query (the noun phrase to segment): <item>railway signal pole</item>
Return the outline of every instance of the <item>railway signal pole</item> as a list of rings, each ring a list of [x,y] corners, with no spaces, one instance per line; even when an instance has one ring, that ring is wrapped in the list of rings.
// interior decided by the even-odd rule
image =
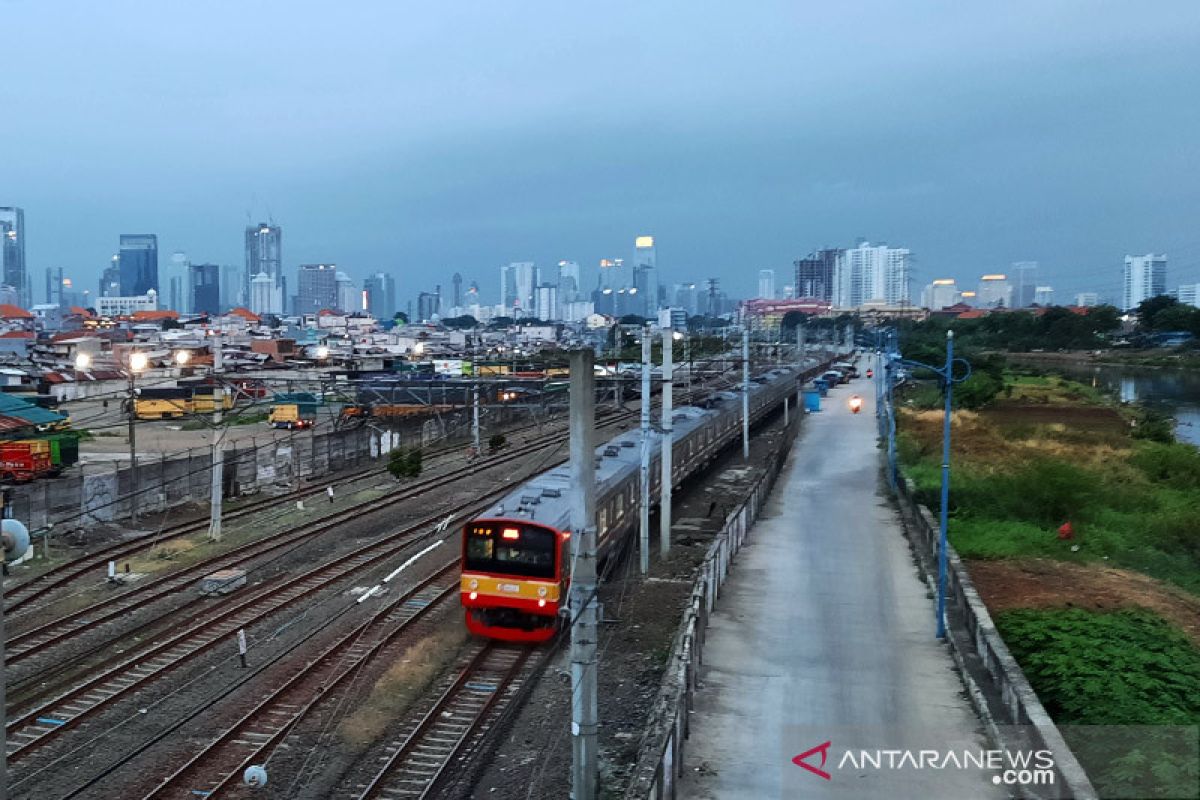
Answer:
[[[749,409],[750,373],[749,329],[743,329],[742,338],[743,373],[742,417],[743,439],[743,458],[748,462],[750,453],[750,432]]]
[[[649,569],[650,469],[651,451],[650,437],[651,415],[650,407],[651,393],[651,366],[652,336],[649,324],[644,324],[642,332],[641,405],[640,422],[640,482],[639,524],[640,566],[642,574],[647,574]]]
[[[213,395],[213,434],[210,501],[210,525],[208,536],[211,541],[220,541],[222,537],[223,482],[224,448],[224,428],[222,424],[222,415],[224,395],[221,379],[223,368],[223,346],[219,332],[213,344],[213,374],[214,380]]]
[[[673,423],[673,348],[674,332],[670,326],[662,328],[662,385],[661,434],[660,523],[660,557],[665,558],[669,555],[672,523]]]
[[[572,716],[572,799],[577,800],[595,800],[597,794],[598,770],[597,605],[595,596],[597,583],[597,548],[595,520],[594,375],[594,354],[589,348],[572,352],[570,358],[570,412],[569,421],[571,500],[570,508],[571,546],[570,609]]]

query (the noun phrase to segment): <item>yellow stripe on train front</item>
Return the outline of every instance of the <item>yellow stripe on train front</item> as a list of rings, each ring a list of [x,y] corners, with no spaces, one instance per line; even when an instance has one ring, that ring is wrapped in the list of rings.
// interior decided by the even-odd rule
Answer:
[[[482,596],[501,596],[533,600],[558,601],[561,589],[557,583],[513,578],[498,579],[485,576],[466,573],[461,578],[461,591],[465,593],[475,592]]]

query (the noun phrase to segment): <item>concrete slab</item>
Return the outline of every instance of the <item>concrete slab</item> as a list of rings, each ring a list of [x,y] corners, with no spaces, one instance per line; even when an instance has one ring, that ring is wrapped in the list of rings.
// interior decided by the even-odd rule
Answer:
[[[989,748],[945,646],[935,639],[933,605],[913,563],[898,520],[880,492],[872,384],[863,378],[832,390],[820,414],[809,415],[769,504],[726,584],[709,628],[679,797],[691,800],[763,800],[767,798],[950,798],[958,800],[1009,796],[994,782],[996,770],[954,768],[966,753],[977,754]],[[907,750],[955,751],[949,765],[938,755],[938,767],[864,765],[861,751]],[[801,760],[818,771],[798,766],[791,759],[830,741],[823,769],[820,749]],[[861,414],[851,415],[846,402],[856,392],[866,401]]]

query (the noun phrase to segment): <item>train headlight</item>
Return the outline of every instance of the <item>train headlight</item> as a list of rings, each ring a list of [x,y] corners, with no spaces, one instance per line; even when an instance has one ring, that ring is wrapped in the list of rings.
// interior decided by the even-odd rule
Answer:
[[[478,589],[478,580],[474,579],[471,579],[468,584],[468,587],[472,590]]]
[[[469,599],[473,601],[477,599],[478,595],[479,594],[475,591],[471,591],[469,595]]]
[[[546,603],[546,599],[540,599],[538,602],[538,606],[541,607],[545,607]]]
[[[538,595],[543,598],[547,596],[548,592],[547,587],[542,586],[538,590]]]

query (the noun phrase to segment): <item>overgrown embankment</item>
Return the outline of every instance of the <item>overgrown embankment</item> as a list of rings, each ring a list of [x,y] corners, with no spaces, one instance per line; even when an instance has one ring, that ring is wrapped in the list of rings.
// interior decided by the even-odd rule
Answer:
[[[1015,656],[1058,725],[1200,725],[1200,450],[1173,442],[1160,420],[1124,408],[1090,388],[1061,379],[1003,374],[992,399],[954,415],[949,534]],[[897,447],[904,472],[916,482],[919,501],[937,510],[940,484],[941,412],[920,408],[937,404],[938,387],[925,385],[902,393]],[[1149,756],[1143,767],[1167,776],[1174,787],[1194,785],[1197,777],[1185,760],[1166,763],[1166,756]],[[1097,785],[1115,787],[1130,776],[1114,767],[1085,763]]]

